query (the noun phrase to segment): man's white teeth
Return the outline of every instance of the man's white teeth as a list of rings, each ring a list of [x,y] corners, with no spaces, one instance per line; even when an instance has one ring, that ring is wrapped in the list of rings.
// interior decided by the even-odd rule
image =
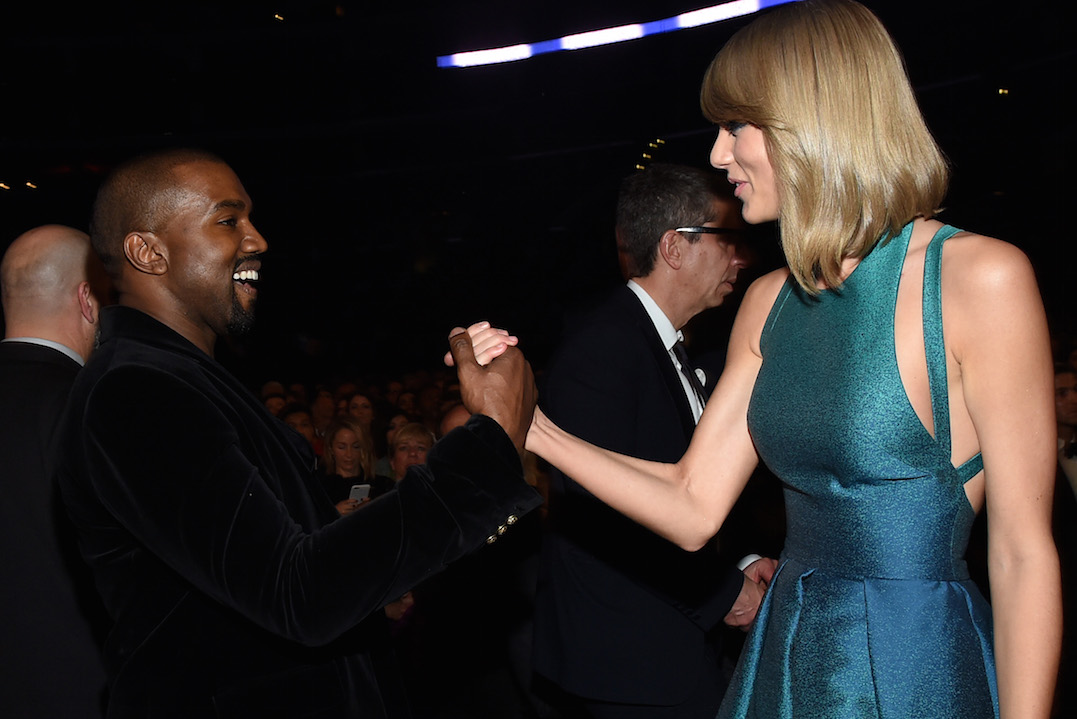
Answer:
[[[259,272],[256,270],[242,270],[244,271],[237,272],[233,274],[233,280],[238,281],[257,281],[259,278]]]

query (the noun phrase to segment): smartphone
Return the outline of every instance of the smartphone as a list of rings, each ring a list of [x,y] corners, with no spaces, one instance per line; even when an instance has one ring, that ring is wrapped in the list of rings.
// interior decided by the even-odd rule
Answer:
[[[358,484],[352,485],[349,496],[349,499],[355,499],[361,501],[369,498],[371,488],[371,484]]]

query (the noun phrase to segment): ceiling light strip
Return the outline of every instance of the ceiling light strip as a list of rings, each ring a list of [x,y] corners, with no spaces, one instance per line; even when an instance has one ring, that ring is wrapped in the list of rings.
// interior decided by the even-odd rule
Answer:
[[[466,52],[437,57],[437,67],[470,67],[518,61],[538,55],[567,50],[574,50],[612,44],[668,32],[701,26],[751,14],[768,7],[794,1],[790,0],[735,0],[726,3],[696,10],[653,22],[625,25],[586,32],[540,42]]]

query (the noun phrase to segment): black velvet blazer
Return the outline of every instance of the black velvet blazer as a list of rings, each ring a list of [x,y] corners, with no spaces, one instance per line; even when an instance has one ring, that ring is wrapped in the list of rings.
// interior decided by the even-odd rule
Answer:
[[[165,325],[129,307],[112,307],[102,312],[102,344],[75,383],[62,429],[61,487],[101,593],[115,623],[104,652],[111,690],[109,717],[294,716],[327,717],[381,717],[398,715],[379,689],[381,669],[362,631],[349,631],[372,613],[454,559],[481,546],[501,526],[540,503],[540,497],[524,483],[518,455],[503,430],[487,417],[477,417],[445,439],[393,491],[340,519],[315,479],[313,455],[300,437],[273,416],[220,365]]]

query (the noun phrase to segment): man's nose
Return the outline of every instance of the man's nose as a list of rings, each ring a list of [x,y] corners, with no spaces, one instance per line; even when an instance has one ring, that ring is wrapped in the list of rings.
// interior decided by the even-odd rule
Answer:
[[[252,254],[265,253],[268,249],[268,244],[262,235],[252,225],[248,234],[244,237],[241,248],[245,252]]]

